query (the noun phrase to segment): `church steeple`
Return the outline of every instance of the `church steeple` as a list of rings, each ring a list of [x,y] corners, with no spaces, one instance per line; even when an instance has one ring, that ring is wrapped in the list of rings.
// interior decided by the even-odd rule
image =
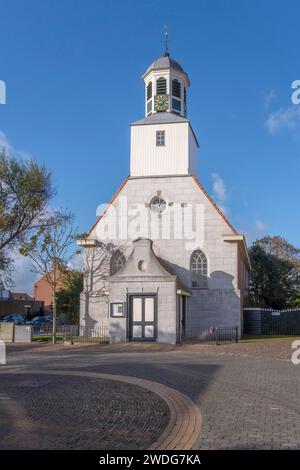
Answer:
[[[153,62],[148,68],[142,77],[145,84],[145,115],[146,117],[154,113],[169,112],[185,117],[187,114],[187,89],[190,84],[188,76],[180,64],[170,56],[168,49],[167,42],[164,55]]]
[[[199,145],[190,123],[186,116],[187,112],[187,89],[190,84],[188,76],[180,64],[170,56],[167,46],[164,55],[153,62],[148,68],[142,78],[145,84],[145,111],[146,117],[131,124],[130,177],[167,176],[197,174],[198,162],[198,151]]]

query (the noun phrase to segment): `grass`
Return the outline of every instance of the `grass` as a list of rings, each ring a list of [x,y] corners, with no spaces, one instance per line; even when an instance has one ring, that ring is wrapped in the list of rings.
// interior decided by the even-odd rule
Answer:
[[[51,342],[52,340],[52,335],[41,335],[37,336],[34,336],[33,338],[33,342],[43,342],[41,343],[47,342]],[[59,342],[63,340],[63,335],[58,333],[57,335],[56,333],[56,338],[57,342]]]
[[[244,335],[242,339],[239,341],[242,343],[250,343],[271,342],[281,342],[285,343],[286,342],[290,342],[296,339],[300,339],[300,335],[264,335],[256,336]]]
[[[107,341],[105,337],[101,338],[90,338],[88,339],[83,337],[74,336],[72,339],[74,343],[83,343],[104,344],[108,344],[108,339]],[[52,335],[39,335],[33,337],[33,342],[45,343],[53,341],[52,340]],[[59,343],[64,341],[64,335],[61,333],[57,333],[56,336],[56,342]],[[70,337],[68,337],[66,341],[70,341]]]

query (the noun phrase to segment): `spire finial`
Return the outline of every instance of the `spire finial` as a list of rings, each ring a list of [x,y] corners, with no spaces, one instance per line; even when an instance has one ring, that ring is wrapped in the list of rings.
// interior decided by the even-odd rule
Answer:
[[[165,50],[165,54],[163,55],[168,56],[169,56],[168,44],[169,40],[168,35],[168,29],[167,25],[164,25],[164,38]]]

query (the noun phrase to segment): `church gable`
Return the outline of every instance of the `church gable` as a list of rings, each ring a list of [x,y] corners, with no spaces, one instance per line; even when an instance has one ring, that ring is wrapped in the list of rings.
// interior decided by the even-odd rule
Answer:
[[[158,279],[166,281],[176,281],[176,275],[171,275],[163,265],[158,260],[152,249],[152,240],[141,238],[133,242],[133,249],[125,265],[113,276],[111,276],[110,281],[120,281],[125,278],[131,278],[133,277],[138,278],[153,277],[157,280]]]
[[[88,233],[87,238],[97,238],[97,230],[98,224],[105,224],[110,216],[109,210],[110,206],[117,207],[120,195],[126,199],[126,204],[129,209],[136,204],[143,204],[149,208],[152,200],[157,195],[161,195],[162,200],[164,198],[168,199],[167,203],[171,208],[174,203],[183,204],[204,204],[204,215],[205,223],[209,224],[214,223],[216,232],[220,228],[220,235],[227,233],[237,235],[236,231],[221,210],[213,200],[195,176],[192,175],[187,177],[173,177],[159,178],[151,177],[146,179],[132,178],[126,178],[109,202],[108,206],[99,217]],[[196,191],[192,188],[196,184]]]

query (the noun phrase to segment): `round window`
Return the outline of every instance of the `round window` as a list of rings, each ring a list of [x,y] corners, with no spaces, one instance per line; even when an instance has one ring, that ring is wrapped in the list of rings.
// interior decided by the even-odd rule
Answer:
[[[164,212],[167,208],[167,204],[165,200],[158,196],[156,196],[151,200],[150,205],[150,207],[152,211],[160,214]]]
[[[145,271],[147,268],[147,264],[144,260],[140,260],[138,263],[138,269],[141,271]]]

